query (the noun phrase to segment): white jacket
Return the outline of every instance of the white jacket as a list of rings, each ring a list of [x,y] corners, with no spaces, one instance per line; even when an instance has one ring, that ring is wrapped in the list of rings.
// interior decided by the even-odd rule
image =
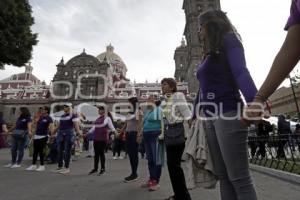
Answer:
[[[209,188],[215,188],[217,181],[216,177],[213,173],[213,166],[207,142],[205,133],[203,128],[203,124],[201,120],[197,119],[193,124],[190,131],[190,134],[188,134],[188,138],[186,144],[185,154],[186,158],[187,170],[186,176],[187,184],[188,189],[192,189],[196,187]]]

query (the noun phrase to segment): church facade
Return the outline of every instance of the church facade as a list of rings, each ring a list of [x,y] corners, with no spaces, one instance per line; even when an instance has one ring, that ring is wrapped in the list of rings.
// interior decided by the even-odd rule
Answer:
[[[103,105],[117,113],[121,113],[123,109],[128,109],[128,98],[133,97],[137,97],[142,104],[146,101],[149,95],[153,94],[157,96],[162,96],[161,90],[161,86],[159,82],[151,83],[138,83],[132,82],[126,77],[127,67],[121,57],[115,53],[113,45],[107,45],[106,51],[97,56],[90,55],[84,51],[65,62],[63,57],[56,66],[57,70],[50,85],[47,85],[36,78],[32,73],[32,68],[27,67],[25,74],[13,75],[9,78],[10,86],[7,85],[6,79],[0,81],[0,94],[3,94],[0,98],[0,110],[4,112],[5,119],[9,121],[13,121],[17,118],[19,108],[25,106],[29,108],[32,114],[36,113],[39,107],[44,105],[51,106],[53,112],[59,111],[61,106],[65,104],[69,104],[76,108],[77,112],[87,113],[90,111],[96,115],[94,106]],[[188,86],[186,82],[177,82],[178,90],[184,93],[190,102],[193,97],[189,95]],[[26,82],[30,82],[29,86],[18,86],[16,80],[20,81],[20,77],[31,78]],[[20,91],[7,95],[8,87],[10,91]],[[40,88],[32,94],[32,88]]]

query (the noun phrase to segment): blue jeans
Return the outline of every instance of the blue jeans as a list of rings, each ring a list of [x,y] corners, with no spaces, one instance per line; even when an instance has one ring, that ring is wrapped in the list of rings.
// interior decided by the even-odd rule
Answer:
[[[154,131],[150,132],[144,132],[143,136],[144,140],[145,148],[148,161],[148,165],[150,177],[150,180],[156,180],[158,184],[159,183],[161,175],[162,167],[161,165],[157,165],[156,163],[157,147],[157,139],[161,132],[159,131]]]
[[[65,168],[69,168],[70,161],[71,157],[71,153],[72,147],[74,143],[75,139],[75,134],[73,129],[70,129],[66,130],[59,130],[57,137],[57,142],[58,160],[58,166],[60,169],[63,165],[63,160],[64,162]]]
[[[139,144],[137,142],[137,132],[127,132],[126,135],[126,143],[127,151],[129,158],[132,172],[131,175],[137,175],[137,170],[139,161],[138,154],[138,150]]]
[[[16,136],[12,136],[12,140],[11,149],[12,160],[11,163],[14,164],[21,164],[22,160],[23,160],[24,152],[25,147],[27,143],[28,137],[26,134],[24,137]]]

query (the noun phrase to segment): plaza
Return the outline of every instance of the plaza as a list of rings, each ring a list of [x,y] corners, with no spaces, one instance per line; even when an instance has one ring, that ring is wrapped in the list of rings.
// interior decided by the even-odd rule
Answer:
[[[50,171],[58,167],[55,165],[46,165],[46,172],[31,172],[25,171],[25,168],[30,165],[31,159],[28,158],[28,152],[26,152],[25,159],[21,168],[17,169],[0,168],[0,177],[2,184],[0,184],[0,199],[7,200],[101,200],[161,200],[172,194],[171,187],[166,166],[163,170],[162,177],[159,190],[154,192],[150,192],[140,186],[147,178],[148,174],[147,169],[147,162],[144,158],[140,160],[139,171],[140,178],[137,182],[131,183],[124,183],[123,178],[129,174],[129,159],[117,160],[113,160],[111,152],[107,153],[107,173],[101,176],[87,174],[92,167],[93,162],[91,158],[85,158],[84,153],[77,161],[73,161],[71,167],[71,173],[67,175],[56,174]],[[263,200],[295,200],[299,198],[300,194],[300,189],[299,185],[288,182],[260,173],[252,171],[254,181],[258,195],[258,199]],[[193,200],[219,200],[219,187],[209,190],[199,188],[190,191]],[[10,154],[8,149],[0,150],[0,165],[2,166],[10,162]]]

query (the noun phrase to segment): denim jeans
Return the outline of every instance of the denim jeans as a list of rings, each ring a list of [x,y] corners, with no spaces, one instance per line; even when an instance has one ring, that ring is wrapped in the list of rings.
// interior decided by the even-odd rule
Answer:
[[[58,160],[58,166],[60,169],[63,165],[63,160],[64,162],[65,168],[69,168],[70,161],[71,157],[71,153],[72,147],[74,143],[75,139],[75,134],[73,129],[70,129],[66,130],[59,130],[57,137],[57,142]]]
[[[132,172],[131,175],[137,175],[137,170],[139,161],[138,154],[138,150],[139,144],[137,142],[137,132],[127,132],[126,135],[126,143],[127,151],[129,158]]]
[[[157,147],[157,139],[161,132],[159,131],[155,131],[151,132],[144,132],[143,136],[144,140],[145,148],[148,161],[148,165],[150,177],[150,180],[156,180],[158,184],[159,183],[161,175],[162,167],[161,165],[157,165],[156,163]]]
[[[256,194],[249,171],[247,139],[247,128],[237,119],[227,119],[219,118],[215,120],[208,120],[203,122],[205,134],[206,133],[208,145],[210,150],[214,168],[214,172],[220,181],[221,200],[256,200],[257,198]],[[231,117],[236,116],[236,112],[230,112],[222,114],[227,117]]]
[[[26,134],[24,137],[16,136],[12,136],[11,153],[12,159],[11,163],[14,164],[21,164],[22,160],[23,160],[24,152],[25,147],[28,139],[28,137]]]

